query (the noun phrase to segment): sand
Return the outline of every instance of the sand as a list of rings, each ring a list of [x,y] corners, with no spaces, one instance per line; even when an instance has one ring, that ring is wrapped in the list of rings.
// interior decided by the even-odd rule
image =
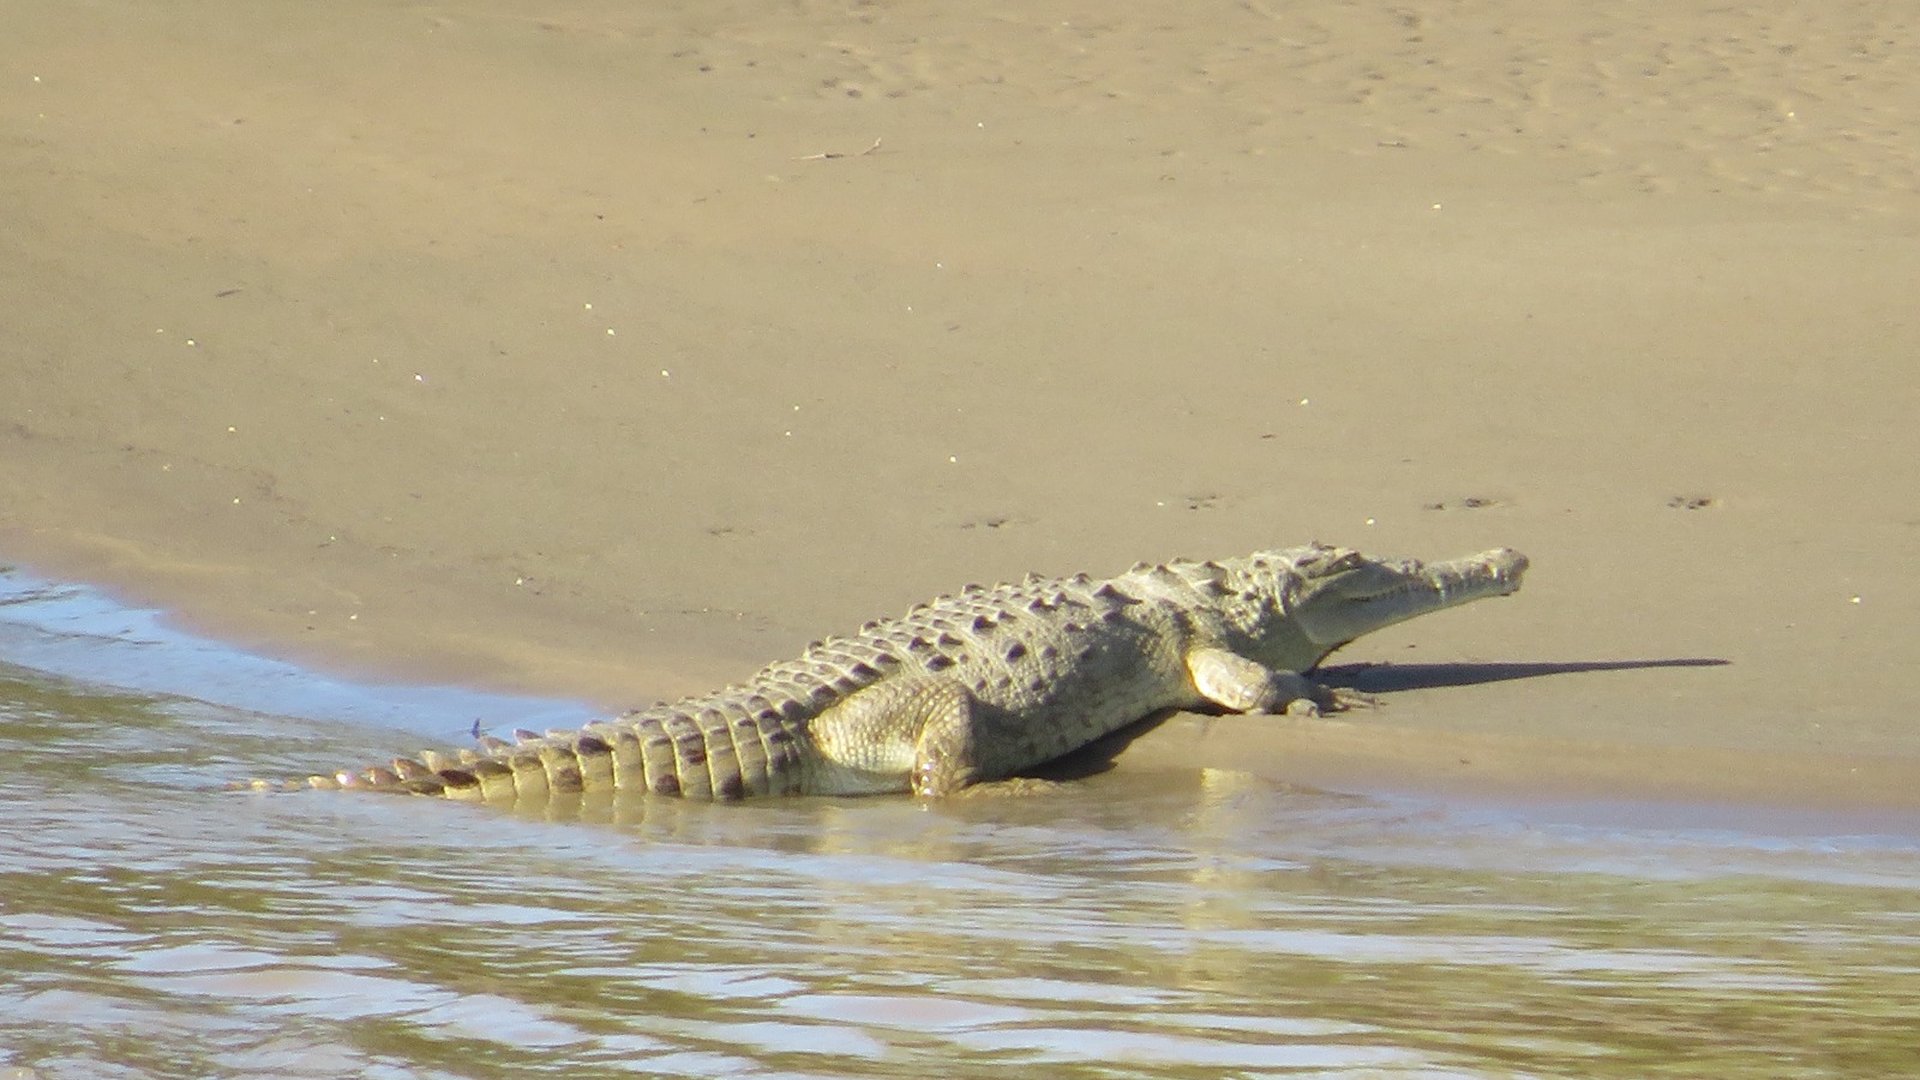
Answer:
[[[1501,748],[1501,776],[1545,788],[1656,787],[1759,793],[1920,792],[1919,557],[1919,150],[1911,137],[1920,21],[1860,0],[1777,11],[1697,3],[1093,4],[596,3],[23,3],[0,38],[0,557],[102,585],[236,643],[337,671],[583,697],[613,709],[699,689],[963,582],[1321,541],[1429,558],[1511,544],[1535,562],[1521,595],[1394,628],[1341,653],[1388,693],[1324,742],[1254,718],[1207,721],[1208,740],[1149,733],[1120,758],[1183,752],[1305,781],[1457,774],[1460,741]]]

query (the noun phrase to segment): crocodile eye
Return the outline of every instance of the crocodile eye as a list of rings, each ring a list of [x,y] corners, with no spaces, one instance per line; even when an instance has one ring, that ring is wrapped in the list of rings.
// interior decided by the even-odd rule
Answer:
[[[1356,551],[1350,550],[1334,554],[1324,567],[1322,571],[1328,574],[1347,571],[1359,568],[1366,562],[1365,557]]]

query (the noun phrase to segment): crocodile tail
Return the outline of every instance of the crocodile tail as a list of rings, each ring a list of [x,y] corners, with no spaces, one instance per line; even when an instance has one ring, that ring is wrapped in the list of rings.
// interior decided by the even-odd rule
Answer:
[[[453,755],[425,750],[416,758],[396,758],[387,766],[371,766],[307,778],[308,787],[330,790],[366,790],[488,802],[538,801],[565,794],[596,794],[630,791],[724,801],[767,794],[795,794],[803,790],[801,752],[791,726],[777,712],[731,717],[711,708],[696,712],[650,711],[568,732],[518,732],[516,743],[483,736],[478,748]]]

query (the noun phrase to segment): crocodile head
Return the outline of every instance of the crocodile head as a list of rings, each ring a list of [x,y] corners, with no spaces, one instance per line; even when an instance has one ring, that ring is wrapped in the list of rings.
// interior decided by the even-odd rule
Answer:
[[[1491,596],[1506,595],[1518,589],[1529,562],[1521,553],[1503,548],[1449,561],[1429,562],[1372,558],[1350,549],[1317,545],[1273,555],[1274,562],[1286,562],[1292,579],[1282,593],[1290,630],[1281,665],[1304,671],[1341,646],[1378,629],[1430,612]]]

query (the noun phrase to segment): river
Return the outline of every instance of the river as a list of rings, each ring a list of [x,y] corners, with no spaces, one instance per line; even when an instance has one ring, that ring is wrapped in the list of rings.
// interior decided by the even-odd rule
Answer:
[[[1920,1072],[1920,837],[1554,823],[1517,810],[1293,789],[1228,771],[1094,776],[1037,796],[922,803],[905,798],[800,799],[718,806],[664,801],[577,801],[527,813],[360,793],[226,791],[228,782],[365,761],[536,716],[541,724],[579,721],[580,707],[429,688],[357,687],[194,640],[92,593],[8,573],[0,578],[0,1069],[2,1080],[135,1077],[853,1076],[1056,1077],[1900,1076]]]

